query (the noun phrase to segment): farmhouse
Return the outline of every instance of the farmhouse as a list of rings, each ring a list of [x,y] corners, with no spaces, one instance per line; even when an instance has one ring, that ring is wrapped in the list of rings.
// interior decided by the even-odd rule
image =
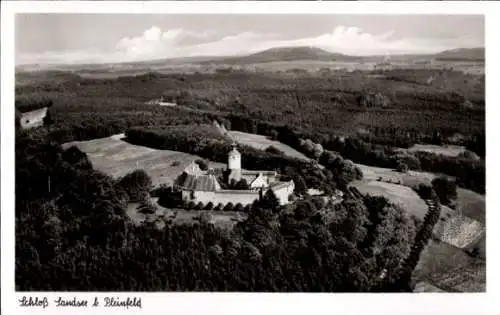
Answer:
[[[40,127],[50,122],[50,116],[49,109],[52,105],[52,101],[28,102],[23,102],[16,100],[15,114],[16,116],[16,126],[25,129]]]
[[[240,203],[244,206],[252,203],[257,200],[271,188],[282,206],[289,202],[289,196],[294,192],[294,184],[293,180],[284,182],[278,180],[278,174],[274,171],[251,171],[241,169],[241,154],[233,144],[233,149],[229,152],[227,170],[229,174],[227,177],[228,184],[241,181],[243,178],[248,185],[248,189],[222,189],[217,177],[217,171],[211,170],[205,171],[201,170],[198,164],[193,161],[176,180],[174,186],[175,189],[182,192],[182,199],[186,202],[202,203],[206,204],[210,202],[215,205],[232,203],[234,205]]]

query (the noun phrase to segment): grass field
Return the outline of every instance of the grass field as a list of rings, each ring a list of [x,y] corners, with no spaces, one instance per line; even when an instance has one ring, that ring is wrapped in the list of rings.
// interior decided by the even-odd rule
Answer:
[[[486,279],[486,266],[483,260],[471,257],[458,248],[441,241],[432,240],[422,253],[419,263],[416,268],[414,275],[417,281],[425,281],[446,291],[475,292],[484,292]]]
[[[387,198],[391,201],[397,204],[400,204],[402,208],[406,210],[411,214],[415,215],[418,219],[423,219],[427,211],[427,205],[418,195],[415,191],[408,187],[400,185],[382,182],[361,180],[363,181],[355,181],[352,185],[359,189],[360,193],[367,194],[374,196],[383,196]]]
[[[392,169],[371,166],[360,164],[355,164],[360,168],[363,173],[363,178],[367,180],[377,180],[381,178],[383,182],[384,181],[391,182],[399,184],[410,187],[416,186],[420,183],[424,183],[428,184],[437,176],[433,173],[423,172],[409,171],[405,173],[398,172]]]
[[[429,245],[423,250],[419,263],[414,273],[417,283],[416,292],[481,292],[485,290],[486,273],[485,262],[485,197],[471,191],[458,188],[458,211],[442,206],[441,217],[434,229],[435,240],[430,241]],[[427,207],[424,201],[409,187],[420,182],[430,182],[434,175],[430,173],[415,172],[404,174],[388,169],[359,165],[364,174],[364,180],[352,182],[362,193],[374,195],[381,195],[396,203],[398,203],[411,214],[422,219],[427,211]],[[475,247],[479,249],[479,258],[470,257],[465,251]],[[379,177],[394,182],[390,183],[377,181]],[[394,184],[395,181],[402,184]]]
[[[457,196],[458,210],[464,215],[480,222],[485,225],[486,220],[486,216],[485,212],[486,208],[486,203],[485,196],[466,189],[457,188]]]
[[[303,154],[287,145],[282,143],[278,141],[274,141],[262,135],[252,134],[243,132],[235,131],[228,131],[229,136],[235,141],[241,144],[251,146],[257,149],[264,150],[269,147],[273,146],[279,150],[284,152],[288,156],[297,158],[305,160],[311,160]]]
[[[401,151],[414,152],[426,152],[443,155],[448,156],[455,157],[462,153],[466,151],[465,147],[461,146],[451,145],[438,146],[438,145],[419,144],[415,144],[415,145],[407,149],[400,149]]]
[[[74,145],[82,151],[87,153],[95,169],[103,172],[115,178],[119,178],[129,173],[138,168],[143,169],[151,176],[154,186],[158,186],[161,184],[171,184],[176,177],[180,175],[187,165],[193,161],[200,158],[198,156],[176,151],[160,150],[129,144],[121,139],[121,135],[87,141],[71,142],[63,144],[64,149]],[[209,162],[209,167],[224,167],[225,164]]]
[[[197,218],[200,214],[205,213],[209,215],[213,224],[219,227],[231,229],[238,221],[245,219],[246,215],[242,213],[230,211],[196,210],[187,211],[183,209],[171,209],[165,208],[157,204],[158,198],[151,198],[151,200],[159,209],[153,214],[143,214],[137,211],[139,204],[137,203],[130,203],[127,209],[128,216],[137,224],[141,224],[146,221],[153,222],[157,222],[159,229],[165,225],[165,220],[169,220],[174,224],[192,224],[198,221]]]

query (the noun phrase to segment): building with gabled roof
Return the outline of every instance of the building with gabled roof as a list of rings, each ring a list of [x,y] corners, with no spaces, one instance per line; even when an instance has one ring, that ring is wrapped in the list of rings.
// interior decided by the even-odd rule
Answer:
[[[284,182],[278,180],[278,172],[274,171],[258,170],[245,170],[241,169],[241,155],[234,144],[232,149],[228,154],[228,159],[227,170],[229,171],[228,182],[234,181],[238,182],[244,178],[250,189],[222,189],[217,177],[215,175],[216,172],[211,170],[205,171],[201,170],[198,164],[193,161],[176,180],[174,184],[175,189],[182,192],[182,198],[185,202],[189,202],[206,204],[211,202],[213,205],[231,203],[235,205],[239,203],[245,206],[251,204],[265,194],[268,189],[271,189],[275,194],[281,205],[288,204],[290,195],[293,193],[295,186],[293,180]]]

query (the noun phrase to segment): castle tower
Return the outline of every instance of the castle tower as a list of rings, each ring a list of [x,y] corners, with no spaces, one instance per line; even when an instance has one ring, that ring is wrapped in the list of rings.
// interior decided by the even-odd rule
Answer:
[[[235,181],[239,181],[241,178],[241,156],[240,152],[236,149],[236,145],[237,144],[233,143],[233,149],[229,152],[228,157],[228,170],[230,170],[230,172],[228,178],[228,182],[229,184],[233,178]]]
[[[233,149],[229,152],[228,157],[228,169],[231,170],[241,170],[241,156],[240,152],[236,149],[236,144],[233,143]]]

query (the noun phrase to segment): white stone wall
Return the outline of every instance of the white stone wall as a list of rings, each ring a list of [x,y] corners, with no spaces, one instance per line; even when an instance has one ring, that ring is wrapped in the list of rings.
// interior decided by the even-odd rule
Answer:
[[[273,189],[273,191],[278,199],[280,203],[280,205],[284,205],[289,203],[289,196],[293,193],[294,189],[294,183],[292,182],[291,184],[277,189]]]
[[[192,201],[196,203],[202,202],[205,205],[211,201],[215,206],[221,203],[225,205],[230,202],[234,205],[240,203],[244,206],[252,203],[259,198],[259,191],[231,191],[227,190],[225,191],[210,192],[206,191],[196,191],[192,193],[189,191],[183,191],[182,194],[183,199],[186,203]],[[194,195],[194,199],[190,198]]]

